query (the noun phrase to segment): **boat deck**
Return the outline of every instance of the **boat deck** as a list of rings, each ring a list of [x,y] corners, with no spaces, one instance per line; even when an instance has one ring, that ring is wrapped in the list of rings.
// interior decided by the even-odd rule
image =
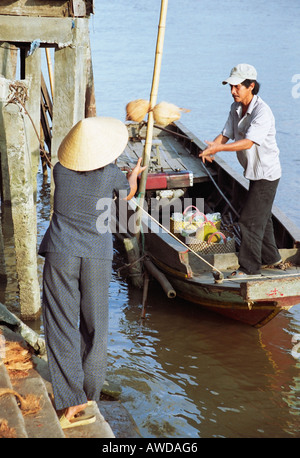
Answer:
[[[276,238],[282,259],[287,266],[286,270],[272,269],[262,269],[262,275],[239,278],[228,278],[231,272],[238,268],[238,258],[239,234],[235,224],[246,197],[248,183],[218,157],[212,164],[203,166],[202,162],[198,155],[206,146],[184,128],[176,125],[173,133],[155,127],[154,131],[148,177],[152,174],[148,184],[147,203],[151,211],[142,211],[141,219],[145,254],[156,269],[155,277],[161,284],[164,290],[174,290],[177,296],[189,302],[197,304],[228,317],[259,328],[264,325],[283,309],[287,310],[300,302],[300,274],[299,229],[295,227],[278,213],[273,213]],[[194,252],[179,235],[175,239],[171,232],[170,217],[165,211],[172,211],[175,199],[171,198],[169,207],[160,203],[161,192],[156,197],[158,210],[150,199],[157,190],[177,188],[184,190],[184,195],[191,199],[197,199],[200,195],[205,201],[205,213],[219,211],[222,216],[222,226],[232,232],[236,240],[236,246],[229,251],[205,254],[201,252]],[[130,140],[125,151],[118,160],[118,165],[124,170],[132,168],[143,154],[146,128],[134,125],[129,127]],[[135,211],[136,204],[142,209],[134,198],[127,203],[130,213],[125,217],[130,218]],[[186,175],[193,175],[193,184],[186,179]],[[179,174],[182,184],[177,187]]]
[[[208,175],[202,165],[201,159],[191,155],[183,145],[176,140],[176,136],[165,132],[155,127],[151,153],[151,160],[149,168],[149,173],[189,171],[193,173],[193,182],[197,183],[205,181],[209,181]],[[117,165],[121,168],[132,168],[136,163],[139,157],[142,157],[144,144],[144,140],[135,142],[133,138],[128,144],[123,154],[118,159]]]

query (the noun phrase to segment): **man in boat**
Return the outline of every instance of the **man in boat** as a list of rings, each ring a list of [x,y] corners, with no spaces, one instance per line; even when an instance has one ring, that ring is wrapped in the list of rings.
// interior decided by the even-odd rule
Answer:
[[[240,277],[247,275],[260,275],[262,265],[278,266],[281,262],[280,255],[275,242],[271,211],[277,188],[281,175],[281,167],[279,157],[279,151],[276,141],[275,119],[269,106],[258,96],[259,86],[256,69],[252,65],[244,64],[239,64],[231,70],[230,77],[223,81],[224,85],[229,83],[234,101],[231,106],[230,112],[222,133],[212,141],[206,141],[208,147],[199,155],[203,161],[207,160],[211,163],[215,154],[221,151],[236,151],[238,160],[244,169],[244,175],[249,181],[249,191],[239,219],[239,223],[241,231],[241,244],[239,252],[239,269],[230,275]],[[234,141],[228,143],[229,139]]]

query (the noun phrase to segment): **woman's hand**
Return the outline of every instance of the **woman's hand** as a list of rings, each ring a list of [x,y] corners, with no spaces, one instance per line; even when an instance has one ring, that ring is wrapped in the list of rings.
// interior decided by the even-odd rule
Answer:
[[[142,166],[141,168],[141,164],[140,166],[142,159],[143,158],[139,158],[136,165],[131,172],[128,173],[128,178],[132,176],[133,175],[137,176],[136,177],[141,173],[147,168],[146,166]]]
[[[146,166],[142,166],[140,165],[142,160],[142,158],[139,158],[136,165],[133,169],[132,171],[127,174],[127,178],[131,189],[129,195],[128,195],[126,200],[130,200],[133,197],[137,190],[137,179],[138,175],[144,171],[147,167]]]

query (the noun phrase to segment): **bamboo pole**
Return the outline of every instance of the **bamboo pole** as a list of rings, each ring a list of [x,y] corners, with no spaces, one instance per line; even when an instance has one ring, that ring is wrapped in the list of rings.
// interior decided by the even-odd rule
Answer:
[[[148,121],[147,126],[146,139],[143,154],[143,159],[142,164],[147,166],[141,177],[138,195],[139,203],[140,207],[143,207],[145,195],[147,177],[152,145],[154,119],[152,110],[156,104],[159,82],[163,49],[168,1],[169,0],[161,0],[161,6],[156,48],[155,59],[150,100],[150,110],[148,114]],[[136,236],[138,240],[140,236],[141,214],[141,210],[138,208],[137,215],[137,231]]]
[[[48,48],[45,48],[46,55],[48,68],[49,78],[51,91],[52,99],[53,101],[54,89],[54,82],[52,64],[50,52]]]
[[[95,91],[94,84],[94,80],[92,60],[90,41],[87,50],[87,76],[86,89],[85,112],[85,116],[86,118],[90,117],[94,117],[97,115],[96,108]]]

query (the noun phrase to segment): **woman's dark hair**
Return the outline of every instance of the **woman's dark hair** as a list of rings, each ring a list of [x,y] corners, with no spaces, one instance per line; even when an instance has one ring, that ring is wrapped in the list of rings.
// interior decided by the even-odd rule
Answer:
[[[259,92],[260,84],[255,80],[245,79],[241,84],[245,86],[247,88],[249,87],[251,83],[255,83],[255,85],[252,91],[252,94],[255,95]]]

